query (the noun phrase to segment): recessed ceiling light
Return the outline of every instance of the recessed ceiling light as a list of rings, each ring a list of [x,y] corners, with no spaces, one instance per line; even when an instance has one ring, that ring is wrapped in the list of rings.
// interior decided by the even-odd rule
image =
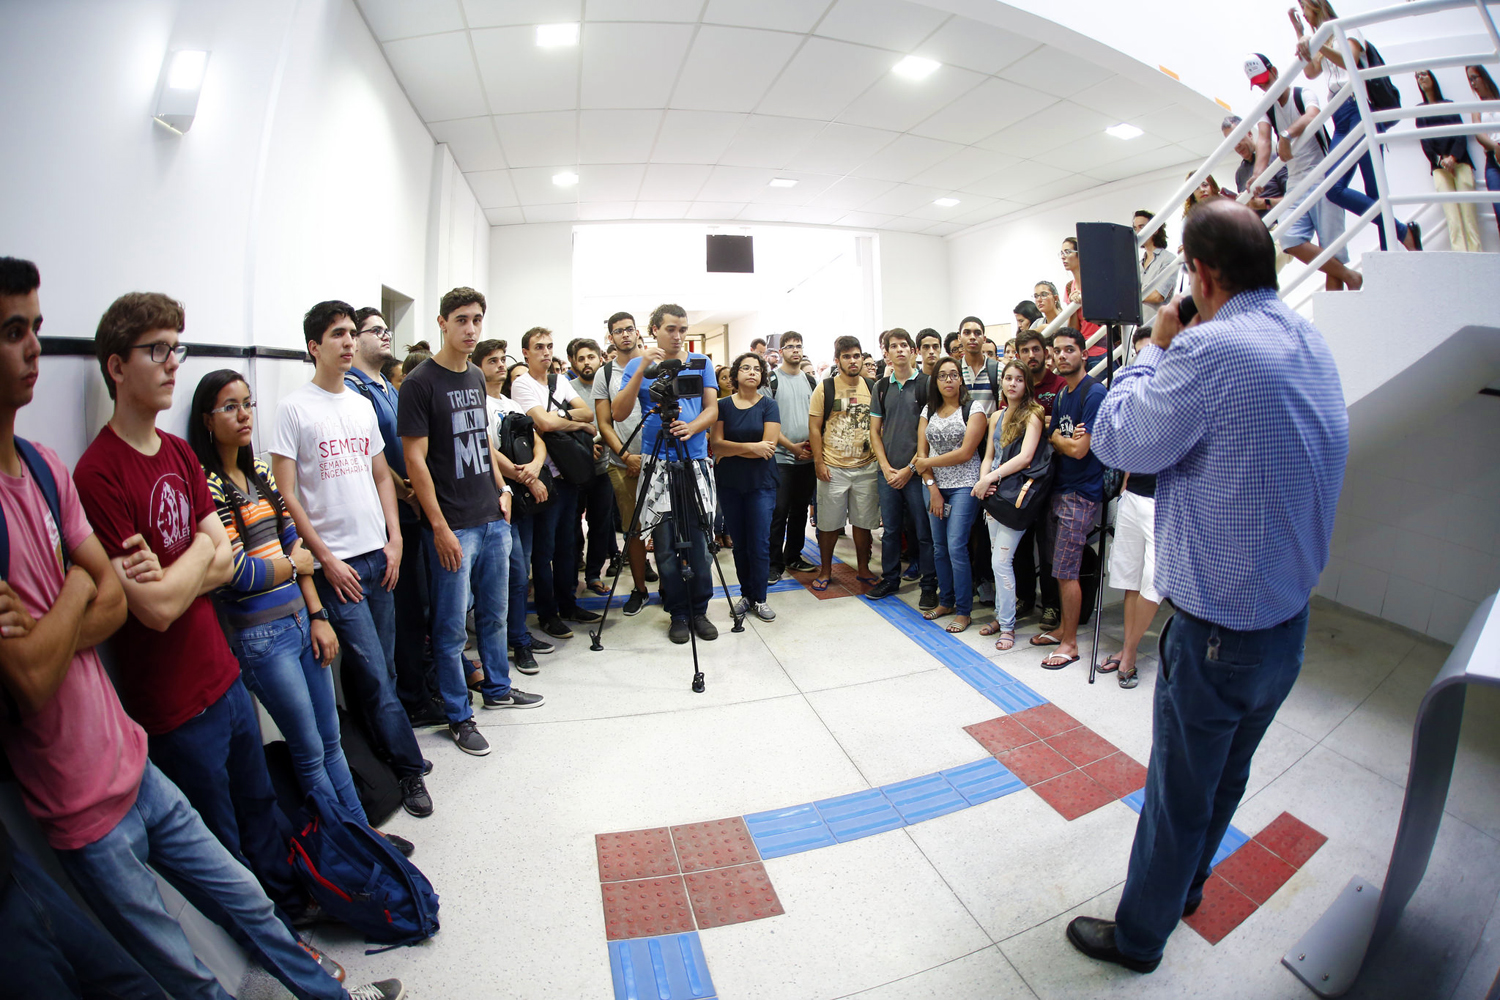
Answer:
[[[896,73],[913,80],[922,80],[940,68],[940,62],[917,56],[908,56],[899,62],[892,70]]]
[[[536,43],[539,47],[546,48],[574,46],[578,43],[580,30],[579,24],[575,22],[566,23],[538,25],[536,29]]]
[[[769,186],[779,188],[790,188],[796,186],[798,182],[796,179],[786,178],[774,178],[769,182]]]
[[[571,187],[578,183],[579,178],[576,173],[569,171],[566,171],[553,175],[552,180],[553,184],[560,187]]]
[[[1124,123],[1122,123],[1105,129],[1106,133],[1119,139],[1126,140],[1133,139],[1144,134],[1140,128]]]
[[[933,204],[940,207],[952,207],[957,205],[960,203],[959,199],[948,197],[944,197],[935,200]]]

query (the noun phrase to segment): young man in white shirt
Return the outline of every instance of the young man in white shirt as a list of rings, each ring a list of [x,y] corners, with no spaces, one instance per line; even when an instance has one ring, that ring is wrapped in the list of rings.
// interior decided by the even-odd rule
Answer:
[[[273,474],[302,541],[317,561],[314,579],[324,609],[340,640],[345,694],[359,703],[378,749],[388,757],[401,785],[404,806],[415,816],[430,815],[433,807],[422,777],[427,769],[394,686],[395,613],[393,591],[397,583],[403,547],[394,487],[375,410],[369,400],[346,386],[345,375],[353,365],[356,333],[355,310],[346,303],[332,299],[314,305],[304,317],[304,336],[315,365],[313,379],[281,399],[269,444]]]
[[[598,622],[599,614],[581,609],[576,600],[578,555],[574,532],[580,488],[566,481],[550,456],[546,464],[552,473],[551,502],[534,516],[529,539],[523,534],[532,569],[538,618],[544,632],[558,638],[570,638],[573,633],[563,619],[580,623]],[[532,418],[539,432],[594,431],[594,414],[571,381],[553,371],[553,338],[550,330],[536,326],[522,336],[523,358],[529,369],[512,380],[511,396]]]
[[[641,469],[641,436],[637,431],[642,418],[639,400],[634,400],[630,413],[620,421],[613,420],[612,401],[625,388],[625,366],[643,354],[643,339],[631,314],[617,311],[607,321],[609,344],[614,350],[614,357],[605,364],[593,381],[592,399],[601,438],[608,450],[609,466],[608,473],[614,493],[622,530],[628,531],[634,518],[637,488]],[[622,610],[625,615],[632,616],[640,612],[649,596],[645,585],[657,578],[647,565],[644,540],[638,535],[627,539],[626,551],[632,579],[632,589]]]

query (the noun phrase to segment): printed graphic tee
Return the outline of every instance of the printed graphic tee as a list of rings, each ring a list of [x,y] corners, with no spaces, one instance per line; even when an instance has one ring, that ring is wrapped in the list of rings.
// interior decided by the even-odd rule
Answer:
[[[278,410],[268,450],[274,455],[291,459],[296,463],[298,497],[318,535],[336,558],[345,560],[382,548],[388,542],[385,517],[372,472],[373,455],[382,451],[383,443],[375,411],[369,400],[350,388],[332,394],[309,381],[284,397]]]
[[[453,531],[484,525],[500,517],[499,492],[490,461],[486,383],[482,371],[470,362],[464,372],[455,372],[434,361],[422,364],[406,378],[399,395],[397,430],[400,437],[428,438],[427,464],[443,516]]]
[[[190,549],[200,521],[207,517],[219,518],[200,463],[184,440],[159,430],[160,445],[155,455],[145,455],[120,439],[107,424],[83,454],[73,475],[81,503],[110,559],[128,554],[123,542],[140,533],[165,570]],[[238,664],[228,647],[209,596],[200,596],[163,632],[153,631],[132,614],[111,640],[123,705],[150,735],[170,732],[217,701],[240,674]]]
[[[823,424],[824,394],[829,380],[822,381],[813,392],[809,405],[809,421],[815,424],[822,423],[824,463],[830,467],[848,469],[860,468],[876,460],[870,440],[871,392],[863,378],[858,378],[852,387],[841,384],[843,379],[835,377],[833,381],[835,399],[827,420]]]

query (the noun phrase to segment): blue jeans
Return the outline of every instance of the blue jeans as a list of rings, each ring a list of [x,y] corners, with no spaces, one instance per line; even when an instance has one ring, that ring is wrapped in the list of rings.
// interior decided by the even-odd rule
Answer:
[[[985,517],[986,525],[990,541],[991,563],[995,581],[995,614],[1002,631],[1015,631],[1017,598],[1014,559],[1026,530],[1006,527],[991,517]]]
[[[713,592],[710,561],[707,546],[707,532],[698,524],[696,512],[674,510],[653,527],[652,536],[660,581],[658,588],[664,609],[672,618],[687,618],[705,615]],[[686,550],[692,578],[683,581],[680,557],[674,546],[674,520],[686,516],[685,533],[690,541]],[[657,466],[656,475],[668,476],[668,462],[664,460]],[[679,464],[683,474],[695,481],[687,460]],[[701,468],[708,464],[703,460],[696,460]],[[710,468],[706,475],[714,475]]]
[[[1300,672],[1309,613],[1306,608],[1279,625],[1253,631],[1231,631],[1178,610],[1163,629],[1159,644],[1161,669],[1155,692],[1152,748],[1143,805],[1132,848],[1126,884],[1116,915],[1116,941],[1123,954],[1148,962],[1160,956],[1188,901],[1201,897],[1213,858],[1243,795],[1255,751]]]
[[[484,677],[481,690],[486,698],[504,698],[510,690],[505,634],[509,598],[508,569],[513,545],[510,525],[503,518],[454,532],[464,552],[459,570],[447,571],[438,560],[429,529],[427,537],[433,574],[432,587],[434,664],[446,714],[451,724],[473,717],[463,653],[466,637],[466,612],[473,597],[475,626]]]
[[[397,695],[409,716],[425,709],[439,698],[427,637],[430,633],[430,573],[426,550],[422,542],[423,527],[420,521],[403,519],[400,524],[403,541],[403,550],[397,586],[393,592],[395,631],[394,657]]]
[[[1367,151],[1357,163],[1362,179],[1364,194],[1351,190],[1349,186],[1353,179],[1354,167],[1350,167],[1347,173],[1332,186],[1326,196],[1327,200],[1357,217],[1369,209],[1378,199],[1378,191],[1371,154]],[[1331,148],[1360,126],[1362,119],[1356,102],[1351,96],[1333,112],[1335,132]],[[1382,251],[1387,249],[1385,233],[1382,224],[1382,216],[1377,214],[1372,223],[1378,234]],[[1407,227],[1397,220],[1396,227],[1399,240],[1406,240]]]
[[[318,791],[343,804],[359,821],[369,823],[358,797],[340,741],[340,730],[331,669],[322,667],[313,653],[309,621],[305,609],[280,619],[233,631],[229,642],[241,665],[244,683],[263,705],[286,740],[303,794]]]
[[[532,517],[513,515],[509,528],[511,536],[511,545],[508,564],[507,640],[512,648],[530,648],[533,644],[532,637],[527,626],[527,592],[529,581],[529,560],[532,537],[531,531]]]
[[[189,801],[207,827],[236,861],[255,874],[269,897],[285,914],[301,911],[307,898],[285,863],[290,824],[277,803],[265,761],[260,724],[254,703],[238,677],[220,698],[199,714],[168,733],[148,737],[150,759]],[[218,915],[207,910],[204,914],[212,918]]]
[[[530,558],[538,619],[543,622],[558,618],[563,614],[576,611],[577,559],[575,532],[579,490],[558,475],[553,479],[549,502],[532,517]]]
[[[1493,153],[1487,153],[1484,168],[1487,189],[1491,192],[1500,192],[1500,166]],[[1498,225],[1500,223],[1500,202],[1496,202],[1493,206]]]
[[[329,611],[331,623],[339,639],[342,653],[342,676],[348,707],[357,709],[374,738],[377,751],[388,757],[398,778],[422,775],[423,762],[410,721],[395,692],[395,619],[393,595],[381,585],[387,564],[383,551],[379,549],[344,560],[360,577],[363,600],[345,603],[333,591],[320,568],[312,576],[323,607]]]
[[[913,474],[903,488],[899,491],[891,487],[882,473],[877,480],[883,529],[881,554],[882,580],[894,584],[900,583],[901,530],[903,522],[903,510],[910,512],[915,528],[921,577],[920,587],[924,591],[936,589],[938,579],[934,563],[931,523],[927,508],[928,495],[919,475]]]
[[[237,939],[250,941],[259,961],[298,998],[342,998],[348,995],[299,944],[275,914],[274,908],[253,876],[218,841],[179,789],[148,761],[133,806],[110,833],[81,849],[57,852],[62,865],[108,931],[175,1000],[226,1000],[227,996],[209,970],[196,958],[178,921],[166,911],[148,862],[195,903],[208,899],[230,923]]]
[[[120,998],[124,1000],[170,1000],[161,988],[112,938],[104,934],[28,854],[16,847],[10,878],[0,884],[0,940],[4,940],[7,958],[6,994],[22,998]]]
[[[940,490],[946,505],[951,505],[949,516],[941,519],[927,512],[932,538],[933,559],[939,588],[939,602],[941,606],[952,607],[958,616],[969,616],[972,610],[973,582],[969,553],[969,540],[971,529],[980,509],[978,499],[973,496],[971,487]]]
[[[775,486],[747,491],[723,490],[718,491],[719,507],[723,514],[726,533],[734,543],[732,551],[742,596],[755,604],[766,601],[770,560],[770,526],[775,506],[777,490]]]

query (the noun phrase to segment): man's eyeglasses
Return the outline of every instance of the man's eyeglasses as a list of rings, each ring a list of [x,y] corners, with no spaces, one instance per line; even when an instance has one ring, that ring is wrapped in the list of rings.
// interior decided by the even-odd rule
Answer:
[[[630,327],[622,328],[612,331],[613,334],[634,334],[638,332],[637,328],[631,325]]]
[[[249,401],[243,404],[236,402],[232,402],[208,411],[212,414],[216,414],[228,417],[235,417],[242,411],[248,414],[252,414],[256,407],[255,401]]]
[[[383,339],[389,339],[391,335],[390,330],[383,326],[372,326],[364,329],[360,331],[360,335],[371,334],[379,337]]]
[[[150,357],[153,362],[159,364],[165,364],[169,355],[175,358],[178,363],[182,362],[188,353],[188,346],[184,344],[172,345],[166,342],[154,342],[156,343],[135,345],[131,349],[145,349],[150,351]]]

